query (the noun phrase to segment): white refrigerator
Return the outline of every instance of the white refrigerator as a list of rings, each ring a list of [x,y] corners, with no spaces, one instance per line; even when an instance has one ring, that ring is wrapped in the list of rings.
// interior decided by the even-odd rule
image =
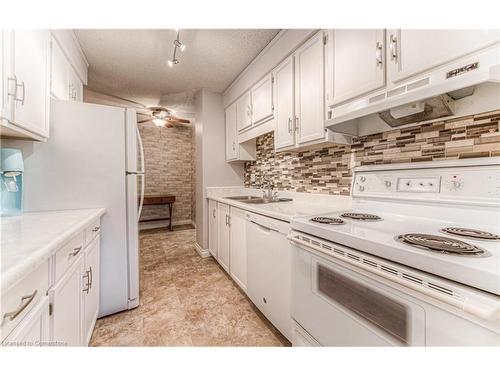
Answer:
[[[137,127],[135,110],[108,106],[66,101],[51,100],[51,110],[50,137],[48,143],[16,142],[16,146],[22,149],[25,162],[25,211],[58,210],[104,207],[106,212],[102,219],[100,273],[100,317],[139,306],[139,255],[138,224],[144,193],[144,159],[142,144]]]

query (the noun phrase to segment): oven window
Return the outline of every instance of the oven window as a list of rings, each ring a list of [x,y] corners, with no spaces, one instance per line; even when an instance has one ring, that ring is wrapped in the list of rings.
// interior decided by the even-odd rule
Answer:
[[[318,282],[318,290],[322,295],[348,309],[360,317],[368,321],[384,331],[403,344],[408,344],[408,314],[406,306],[382,294],[322,265],[318,264],[318,270],[317,274]]]

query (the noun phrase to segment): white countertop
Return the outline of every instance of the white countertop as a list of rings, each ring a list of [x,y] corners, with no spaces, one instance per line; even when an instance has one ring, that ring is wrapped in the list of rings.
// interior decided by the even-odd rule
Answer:
[[[105,213],[105,208],[38,212],[27,212],[20,216],[4,217],[0,219],[1,236],[0,241],[0,283],[3,294],[7,291],[25,276],[46,261],[77,232],[82,230],[93,221]]]
[[[350,196],[287,192],[278,191],[280,198],[291,198],[294,200],[287,202],[280,202],[264,204],[249,204],[230,199],[223,198],[232,196],[245,195],[262,196],[262,192],[258,189],[254,189],[241,187],[209,187],[207,190],[207,198],[252,212],[288,222],[295,217],[320,214],[333,211],[351,209],[352,200]]]

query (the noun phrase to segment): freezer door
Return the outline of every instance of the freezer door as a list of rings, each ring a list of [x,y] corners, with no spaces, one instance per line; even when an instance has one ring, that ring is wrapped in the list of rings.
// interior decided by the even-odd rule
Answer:
[[[138,213],[137,209],[138,205],[137,191],[138,179],[143,179],[143,175],[129,174],[126,179],[127,199],[127,246],[128,250],[127,254],[128,260],[128,309],[138,306],[139,302],[139,245],[138,222]]]

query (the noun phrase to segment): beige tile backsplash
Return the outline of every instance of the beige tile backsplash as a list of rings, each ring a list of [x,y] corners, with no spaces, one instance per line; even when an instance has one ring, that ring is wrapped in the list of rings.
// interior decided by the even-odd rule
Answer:
[[[356,138],[352,145],[339,145],[307,151],[275,153],[274,148],[274,140],[272,132],[257,138],[257,160],[245,163],[245,187],[260,187],[264,178],[270,179],[278,190],[349,195],[353,167],[361,165],[429,161],[447,159],[500,156],[500,133],[499,128],[500,110],[414,126]]]

